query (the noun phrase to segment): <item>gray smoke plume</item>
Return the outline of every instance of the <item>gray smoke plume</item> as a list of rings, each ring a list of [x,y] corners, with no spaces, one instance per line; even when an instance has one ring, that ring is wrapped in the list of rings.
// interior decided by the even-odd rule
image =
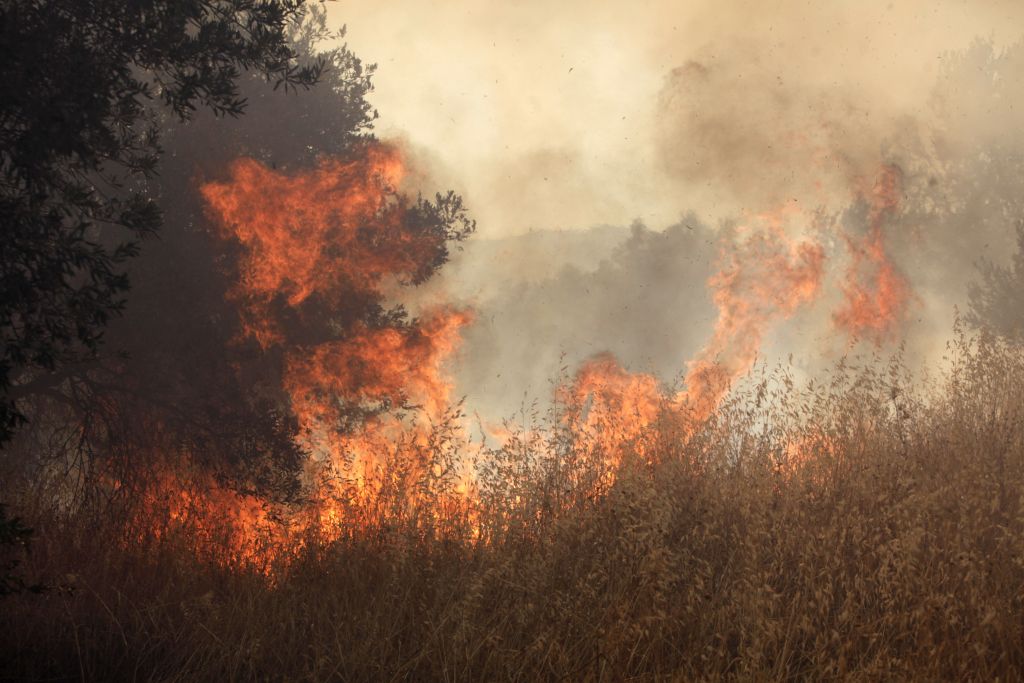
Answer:
[[[768,362],[791,357],[796,367],[812,374],[847,352],[892,352],[903,342],[910,360],[935,361],[941,354],[957,307],[964,311],[969,283],[977,279],[979,260],[1007,263],[1015,248],[1015,223],[1024,216],[1024,135],[1014,122],[1024,108],[1024,42],[1004,49],[980,40],[965,51],[943,55],[944,65],[923,109],[914,115],[867,106],[853,91],[806,83],[788,83],[750,50],[736,50],[689,61],[667,73],[658,101],[659,165],[682,186],[704,183],[709,190],[694,203],[701,207],[673,225],[530,233],[512,238],[478,240],[449,267],[445,280],[449,292],[478,308],[478,321],[468,330],[457,366],[459,388],[472,405],[492,419],[515,410],[524,396],[543,400],[551,396],[550,382],[564,366],[570,373],[585,357],[611,351],[629,371],[652,373],[668,384],[675,381],[710,336],[717,314],[707,287],[720,249],[729,249],[720,225],[756,221],[755,213],[799,205],[805,227],[796,237],[816,240],[826,251],[826,272],[818,300],[770,328],[761,357]],[[900,178],[895,210],[880,222],[885,253],[911,292],[892,337],[876,344],[872,339],[852,340],[834,321],[854,247],[871,232],[872,191],[883,169],[894,169]],[[721,206],[733,207],[725,219],[714,215]]]

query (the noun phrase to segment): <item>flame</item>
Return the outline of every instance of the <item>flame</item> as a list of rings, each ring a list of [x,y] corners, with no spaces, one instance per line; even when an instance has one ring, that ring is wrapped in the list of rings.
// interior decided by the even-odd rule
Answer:
[[[460,329],[473,319],[469,311],[440,308],[427,312],[417,325],[409,329],[371,329],[362,324],[350,337],[290,353],[287,358],[284,383],[292,401],[292,408],[307,433],[341,419],[347,406],[379,405],[400,407],[410,403],[418,407],[426,419],[439,419],[449,404],[452,382],[444,373],[443,364],[455,350],[460,340]]]
[[[145,543],[147,539],[172,542],[184,542],[195,556],[228,567],[247,568],[269,576],[274,564],[293,555],[303,544],[291,525],[280,516],[280,507],[257,496],[239,492],[221,484],[209,473],[193,467],[168,465],[148,473],[128,525],[126,540],[132,544]],[[111,483],[115,491],[123,486],[118,479]]]
[[[640,457],[645,456],[644,434],[659,416],[664,400],[657,381],[652,375],[631,373],[622,368],[612,355],[605,353],[589,359],[579,368],[570,387],[561,389],[563,403],[568,408],[564,420],[570,424],[577,438],[590,454],[601,457],[606,466],[618,467],[627,444]]]
[[[460,342],[460,330],[472,317],[468,311],[440,308],[427,313],[416,326],[408,330],[364,328],[347,340],[318,346],[311,354],[293,357],[287,365],[285,383],[308,448],[324,459],[328,468],[356,486],[354,491],[338,485],[336,478],[319,481],[317,523],[322,538],[336,538],[352,520],[339,501],[355,496],[366,503],[388,486],[382,464],[399,463],[412,477],[427,474],[433,426],[442,421],[451,404],[452,384],[443,367]],[[343,421],[347,405],[409,407],[411,415],[389,411],[369,415],[355,431],[340,433],[331,427]],[[416,502],[417,492],[409,491],[409,502]]]
[[[295,548],[287,529],[296,526],[314,530],[329,540],[366,520],[353,510],[387,490],[383,464],[402,459],[405,474],[430,475],[430,458],[424,456],[435,425],[444,419],[451,403],[452,383],[445,371],[446,361],[459,345],[461,328],[471,321],[470,312],[441,306],[428,309],[411,321],[379,312],[389,284],[416,282],[439,261],[447,235],[421,221],[397,189],[405,173],[401,157],[394,147],[371,143],[347,160],[324,158],[313,168],[284,173],[247,158],[232,162],[224,180],[202,184],[200,191],[225,243],[237,246],[238,277],[228,296],[240,309],[241,339],[251,338],[266,352],[274,352],[281,359],[280,385],[300,426],[301,441],[311,458],[307,471],[312,486],[307,507],[257,515],[266,504],[253,497],[232,498],[227,491],[211,485],[187,501],[191,519],[213,519],[227,510],[239,510],[240,517],[230,517],[235,553],[246,556],[256,531],[279,525],[270,535],[280,547],[264,546],[265,555],[286,555]]]
[[[898,167],[886,164],[880,171],[871,190],[864,193],[868,206],[868,233],[862,236],[844,235],[851,259],[842,288],[845,303],[833,315],[834,324],[852,337],[868,339],[878,346],[894,338],[899,324],[904,320],[909,302],[912,296],[910,285],[890,260],[886,250],[883,228],[887,221],[899,211],[902,182],[902,173]]]
[[[795,240],[787,236],[783,212],[759,216],[762,227],[746,227],[745,237],[726,246],[721,252],[718,272],[711,277],[708,283],[718,310],[718,316],[711,339],[695,359],[688,362],[684,391],[678,398],[687,404],[696,420],[703,420],[714,410],[732,382],[753,366],[768,326],[778,318],[788,318],[802,305],[815,299],[820,291],[824,268],[824,249],[816,242]]]
[[[643,457],[647,448],[642,438],[667,406],[690,432],[695,424],[707,419],[725,396],[732,381],[749,371],[755,361],[767,329],[777,319],[790,317],[800,306],[814,300],[820,292],[826,258],[822,246],[814,241],[792,239],[787,232],[788,215],[797,212],[789,210],[758,216],[754,222],[737,230],[737,239],[723,242],[718,270],[708,281],[719,314],[711,338],[696,358],[688,362],[684,389],[671,398],[665,395],[652,375],[627,373],[609,353],[588,359],[579,369],[569,390],[562,390],[570,400],[564,401],[570,409],[565,419],[573,425],[578,437],[598,440],[592,447],[614,464],[619,463],[624,445],[629,444],[635,453]]]
[[[777,492],[785,485],[793,483],[800,478],[820,489],[824,489],[839,476],[844,466],[845,454],[834,436],[823,431],[816,425],[808,425],[788,438],[773,464],[773,472],[778,478],[775,488]]]
[[[369,145],[350,161],[323,157],[315,168],[290,174],[270,169],[254,159],[238,159],[230,165],[227,181],[205,183],[199,190],[224,239],[236,241],[242,248],[239,280],[231,294],[242,306],[244,332],[265,347],[285,343],[281,309],[297,309],[314,297],[329,311],[345,311],[354,303],[378,295],[385,277],[412,278],[434,259],[445,238],[402,219],[408,202],[396,191],[404,173],[401,155],[393,147],[379,144]]]
[[[201,193],[225,243],[237,246],[238,279],[228,295],[240,311],[241,335],[280,360],[280,384],[309,454],[310,501],[303,509],[282,511],[253,496],[236,493],[214,483],[174,493],[172,483],[157,487],[172,522],[195,528],[197,542],[213,539],[213,529],[228,529],[231,549],[222,561],[236,563],[290,557],[304,542],[298,528],[329,541],[368,526],[383,513],[433,506],[426,517],[447,512],[470,522],[470,538],[480,537],[477,491],[471,472],[455,472],[454,482],[440,494],[405,485],[421,478],[453,476],[437,458],[436,426],[450,416],[452,384],[445,367],[459,346],[461,329],[472,321],[471,312],[446,306],[428,308],[414,321],[388,316],[378,304],[391,283],[418,282],[443,255],[445,236],[410,218],[410,204],[397,189],[404,175],[401,157],[393,147],[373,143],[348,160],[322,159],[315,168],[283,173],[246,158],[232,163],[225,180],[202,185]],[[559,393],[564,419],[585,453],[602,467],[598,487],[613,482],[627,452],[647,461],[653,452],[659,419],[682,427],[683,438],[714,413],[734,381],[752,368],[770,327],[820,296],[826,255],[798,210],[789,208],[752,217],[746,224],[723,233],[716,273],[707,281],[718,315],[710,339],[687,364],[683,390],[668,394],[652,375],[628,372],[608,353],[588,359]],[[853,258],[842,286],[844,304],[832,317],[838,327],[882,343],[904,314],[911,290],[887,257],[882,226],[898,211],[901,179],[898,168],[886,166],[867,193],[869,229],[864,237],[844,236]],[[785,448],[786,473],[796,471],[818,443],[809,438],[795,440]]]
[[[285,330],[294,319],[302,320],[308,302],[312,313],[329,316],[381,299],[385,278],[413,279],[435,259],[446,237],[405,218],[406,199],[395,190],[404,174],[401,157],[393,146],[370,144],[354,160],[321,159],[316,168],[289,174],[274,171],[253,160],[245,158],[232,163],[227,181],[204,184],[200,190],[224,237],[242,245],[239,281],[231,294],[244,310],[244,331],[264,346],[285,345],[284,387],[291,396],[293,410],[308,431],[331,418],[339,418],[346,407],[370,404],[401,407],[409,399],[421,405],[428,415],[436,417],[447,403],[451,383],[441,375],[440,361],[456,348],[459,328],[470,322],[469,312],[444,309],[430,310],[411,325],[369,326],[358,320],[342,335],[311,343]]]

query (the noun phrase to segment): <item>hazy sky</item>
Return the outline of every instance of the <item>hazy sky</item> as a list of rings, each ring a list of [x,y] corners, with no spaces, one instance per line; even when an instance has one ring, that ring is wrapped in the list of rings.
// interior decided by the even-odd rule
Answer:
[[[806,108],[819,119],[855,113],[872,125],[851,130],[860,143],[870,144],[881,124],[904,116],[927,117],[927,93],[934,83],[944,52],[963,49],[978,36],[1001,43],[1018,37],[1024,25],[1024,1],[973,0],[866,2],[725,2],[721,0],[677,2],[477,2],[453,0],[426,3],[342,0],[327,4],[332,25],[349,24],[348,42],[359,57],[379,65],[372,101],[381,112],[378,134],[403,138],[436,185],[462,190],[479,221],[480,237],[508,235],[540,228],[585,228],[597,224],[624,224],[638,217],[657,229],[673,222],[688,208],[727,215],[763,198],[726,191],[730,174],[696,173],[703,153],[715,160],[721,149],[698,150],[707,126],[672,131],[672,112],[666,112],[674,69],[692,63],[719,65],[729,76],[720,86],[688,101],[712,119],[744,108],[744,125],[789,134],[805,125]],[[795,159],[777,159],[760,170],[756,158],[743,160],[751,177],[777,175]],[[777,86],[777,93],[745,95],[754,82]]]
[[[479,232],[434,283],[447,296],[478,309],[478,322],[468,331],[459,366],[461,391],[489,413],[502,413],[527,390],[539,397],[564,361],[571,367],[595,351],[612,350],[625,366],[670,380],[710,338],[716,315],[706,284],[719,249],[714,234],[727,219],[745,223],[763,212],[796,211],[795,225],[828,254],[822,295],[784,324],[769,325],[762,352],[770,359],[793,355],[811,372],[847,350],[851,340],[832,323],[852,256],[844,241],[864,233],[864,204],[883,164],[896,164],[906,175],[908,189],[899,218],[886,227],[885,248],[912,290],[897,336],[917,358],[940,358],[956,306],[963,308],[978,260],[1009,253],[1013,224],[998,212],[1017,205],[1018,189],[999,184],[1024,144],[1019,123],[1024,91],[1017,73],[1024,50],[1024,0],[758,1],[511,2],[344,0],[327,4],[332,25],[348,24],[348,44],[359,57],[378,66],[371,102],[379,109],[378,136],[401,139],[424,190],[453,188],[465,196]],[[638,218],[653,231],[626,241],[624,231],[608,230],[488,244],[486,240],[542,230],[626,226]],[[829,230],[815,233],[817,215],[832,216]],[[1000,62],[1004,48],[1015,55]]]

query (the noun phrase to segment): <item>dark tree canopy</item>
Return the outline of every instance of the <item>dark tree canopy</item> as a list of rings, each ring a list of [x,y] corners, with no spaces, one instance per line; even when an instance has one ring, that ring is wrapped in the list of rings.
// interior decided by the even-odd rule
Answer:
[[[7,439],[20,419],[14,396],[39,373],[92,357],[110,316],[122,310],[128,283],[124,266],[138,251],[138,241],[158,229],[162,214],[148,183],[159,161],[162,118],[190,119],[197,110],[207,109],[219,116],[240,114],[247,104],[238,84],[244,72],[255,72],[278,88],[305,88],[318,81],[326,64],[320,60],[303,63],[288,34],[289,24],[303,13],[302,0],[6,0],[0,6],[0,77],[5,85],[0,103],[0,219],[5,230],[0,250],[0,443]]]
[[[232,479],[241,488],[257,488],[265,495],[295,493],[281,474],[297,471],[303,456],[294,449],[295,426],[281,390],[282,348],[263,350],[251,341],[239,341],[238,302],[227,294],[238,278],[239,245],[223,239],[198,189],[203,182],[224,179],[233,161],[246,156],[285,176],[316,166],[318,157],[357,160],[374,141],[370,130],[376,114],[367,102],[374,67],[365,65],[340,42],[344,35],[326,31],[323,11],[313,8],[291,36],[296,50],[326,64],[320,84],[297,97],[280,98],[262,78],[241,78],[240,88],[250,105],[244,117],[228,120],[201,113],[185,124],[173,124],[164,136],[166,152],[159,165],[160,202],[165,211],[166,229],[131,265],[133,288],[128,311],[109,328],[107,348],[126,351],[126,358],[116,363],[117,383],[132,385],[135,396],[144,395],[146,409],[160,413],[163,424],[171,425],[182,449]],[[358,287],[343,293],[328,306],[318,298],[310,299],[289,323],[292,344],[311,344],[344,337],[359,328],[409,329],[413,324],[401,309],[390,306],[376,293]],[[447,260],[446,240],[459,241],[470,227],[459,197],[451,195],[411,202],[398,222],[404,233],[424,232],[438,237],[430,242],[437,250],[413,280],[427,281]],[[367,225],[367,237],[378,249],[388,249],[383,235]],[[353,427],[362,414],[352,406]]]
[[[243,117],[222,116],[210,105],[180,114],[140,111],[146,123],[158,127],[160,147],[153,149],[153,166],[128,177],[146,181],[124,186],[116,197],[134,193],[155,210],[154,221],[163,223],[158,237],[126,253],[109,269],[132,291],[111,291],[104,311],[123,313],[95,324],[90,344],[74,337],[49,366],[35,360],[34,370],[17,372],[8,395],[30,419],[30,427],[20,430],[10,450],[52,458],[69,449],[103,458],[119,480],[140,475],[161,457],[183,457],[238,489],[286,500],[300,493],[297,475],[307,459],[296,438],[298,428],[280,381],[284,348],[266,349],[240,338],[238,302],[228,295],[238,278],[242,246],[224,238],[198,191],[202,184],[223,179],[234,161],[244,156],[287,176],[317,166],[320,157],[357,160],[376,144],[371,132],[376,113],[367,101],[374,66],[363,64],[343,43],[344,33],[327,30],[324,9],[313,4],[292,14],[282,33],[295,63],[313,64],[317,85],[292,96],[282,96],[277,80],[261,66],[236,74],[232,99],[247,104]],[[388,328],[412,333],[417,322],[375,293],[357,287],[340,295],[330,307],[311,299],[291,322],[292,344],[312,344],[346,337],[354,330]],[[393,198],[403,213],[394,226],[404,233],[432,236],[421,267],[410,278],[410,285],[428,280],[448,259],[447,242],[462,240],[473,228],[459,197],[448,192],[430,200]],[[112,259],[117,243],[101,233],[88,243]],[[362,232],[375,249],[388,248],[372,219]],[[29,478],[35,456],[20,459]],[[351,428],[365,415],[353,405]]]

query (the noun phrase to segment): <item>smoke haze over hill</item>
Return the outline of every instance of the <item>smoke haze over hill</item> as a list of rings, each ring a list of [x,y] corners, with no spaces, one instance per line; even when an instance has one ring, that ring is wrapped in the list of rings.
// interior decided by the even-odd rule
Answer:
[[[590,352],[611,351],[631,370],[653,372],[665,383],[677,377],[716,322],[706,283],[723,248],[722,226],[742,226],[767,213],[788,212],[788,232],[809,237],[826,249],[822,290],[784,325],[771,325],[761,356],[769,361],[790,356],[809,372],[852,350],[893,349],[902,341],[913,359],[936,360],[941,353],[957,306],[962,310],[979,261],[1007,262],[1015,247],[1013,225],[1024,213],[1014,179],[1024,163],[1024,137],[1014,122],[1024,106],[1024,89],[1013,75],[1022,69],[1024,8],[1013,2],[866,3],[855,7],[798,3],[645,3],[633,8],[565,3],[552,10],[530,5],[479,7],[453,1],[425,15],[386,3],[337,9],[356,29],[349,38],[372,59],[379,44],[386,70],[372,99],[385,111],[422,112],[399,123],[383,117],[379,129],[400,138],[423,175],[463,190],[479,221],[479,239],[443,272],[445,293],[481,309],[480,319],[468,331],[459,364],[460,389],[498,412],[518,406],[524,390],[543,401],[562,352],[568,365]],[[872,191],[886,167],[899,173],[898,197],[884,215],[872,215]],[[402,74],[428,58],[436,78],[405,79]],[[878,287],[895,287],[899,301],[877,303]],[[842,312],[854,296],[863,310]],[[540,237],[553,229],[576,237]],[[688,239],[687,223],[704,239]],[[628,236],[634,220],[645,230]]]

